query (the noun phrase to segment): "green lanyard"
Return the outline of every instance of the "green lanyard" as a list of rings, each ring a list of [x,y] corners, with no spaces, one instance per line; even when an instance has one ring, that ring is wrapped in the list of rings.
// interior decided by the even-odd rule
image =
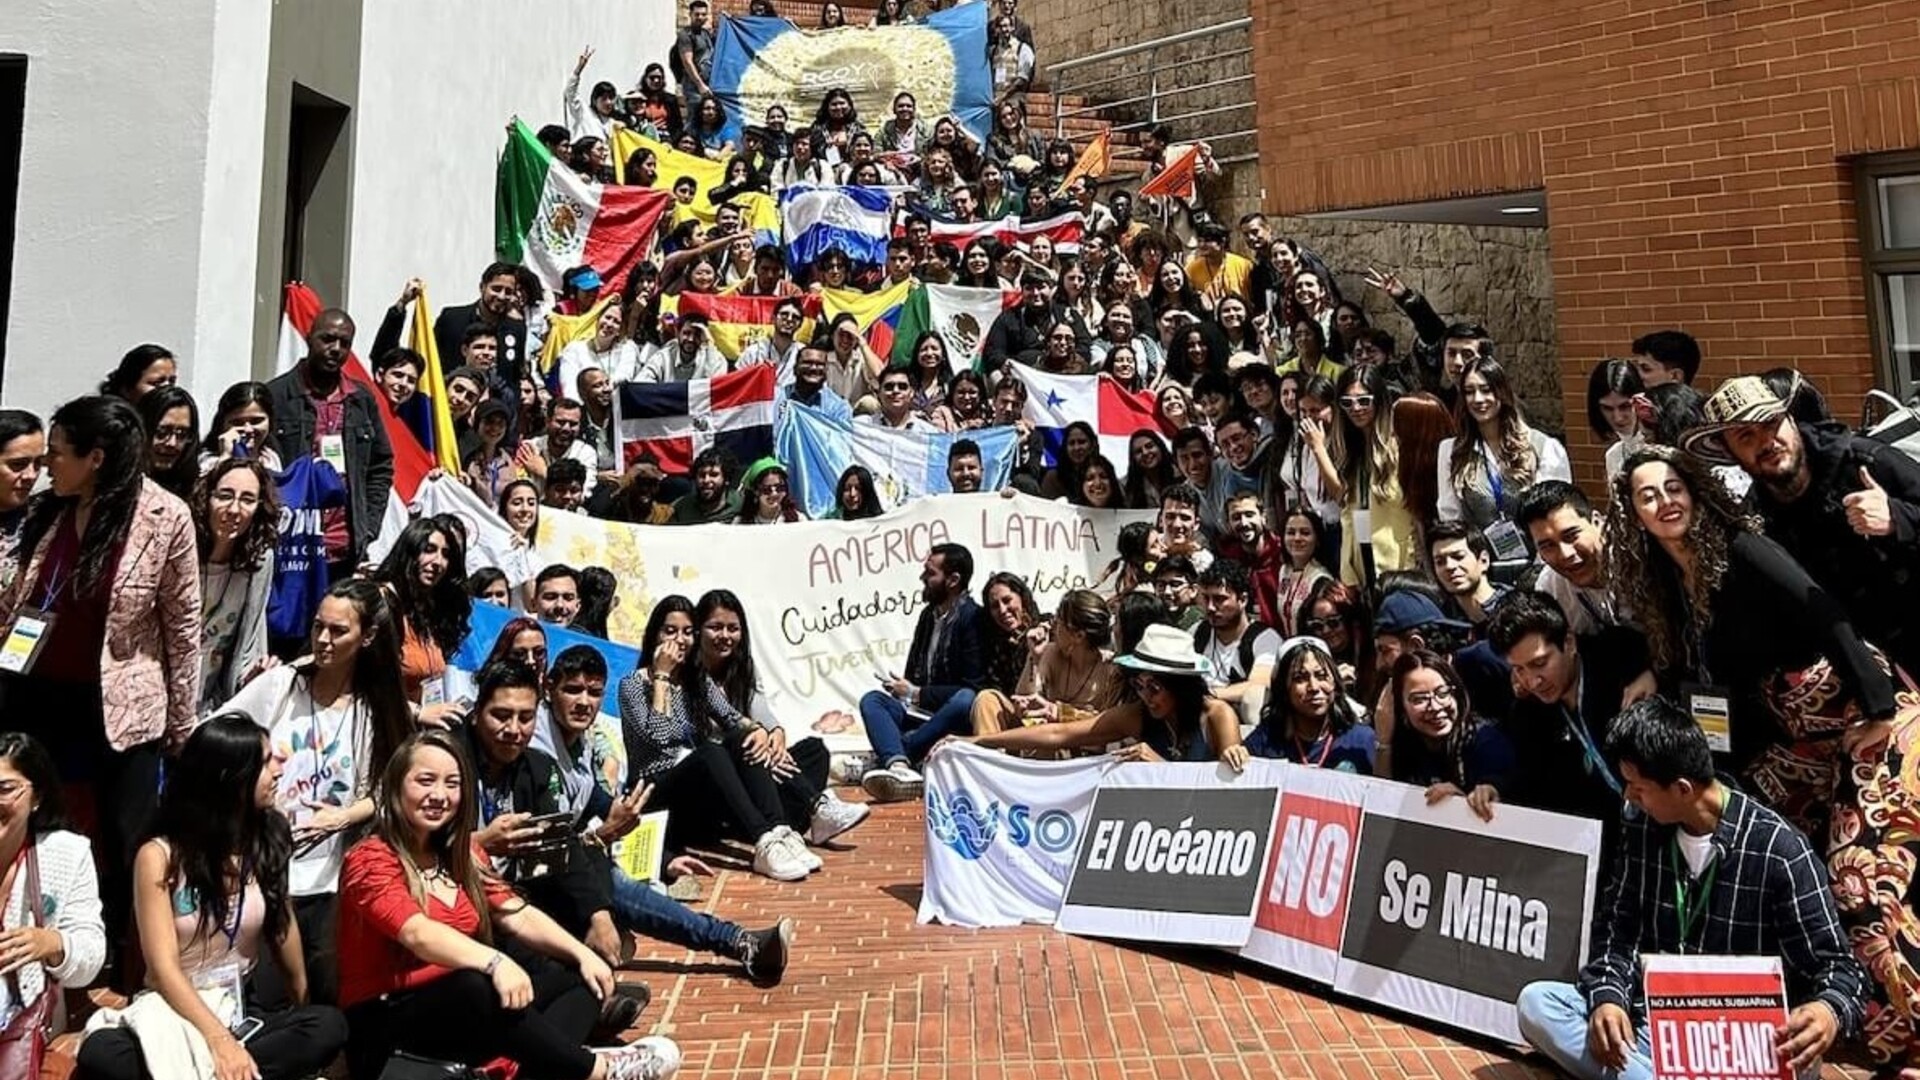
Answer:
[[[1712,861],[1698,881],[1690,885],[1685,863],[1680,854],[1680,846],[1677,836],[1670,843],[1670,858],[1674,873],[1675,904],[1680,928],[1679,952],[1685,954],[1688,941],[1692,940],[1694,927],[1701,921],[1709,904],[1719,865],[1717,858]]]

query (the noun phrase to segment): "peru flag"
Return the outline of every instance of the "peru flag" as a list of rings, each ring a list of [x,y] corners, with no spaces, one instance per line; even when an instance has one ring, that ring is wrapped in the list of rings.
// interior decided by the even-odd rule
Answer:
[[[1005,365],[1010,376],[1019,379],[1028,390],[1023,416],[1044,434],[1047,465],[1055,464],[1063,442],[1065,429],[1071,422],[1084,421],[1092,425],[1098,438],[1100,452],[1124,474],[1128,460],[1128,444],[1133,433],[1145,428],[1169,437],[1174,431],[1159,414],[1154,393],[1146,391],[1129,392],[1102,375],[1055,375],[1011,360]]]
[[[694,457],[711,446],[727,451],[741,467],[774,452],[775,374],[773,366],[757,364],[731,374],[676,383],[621,383],[615,395],[614,414],[623,462],[630,466],[644,450],[652,453],[667,473],[684,474],[690,470]]]

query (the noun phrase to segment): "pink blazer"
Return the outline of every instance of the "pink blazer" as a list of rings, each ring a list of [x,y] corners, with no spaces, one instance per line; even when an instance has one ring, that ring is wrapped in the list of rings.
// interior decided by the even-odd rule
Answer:
[[[114,578],[101,657],[101,679],[106,735],[111,746],[120,751],[166,736],[168,749],[178,748],[193,728],[200,681],[201,606],[198,558],[194,528],[186,503],[144,478]],[[9,620],[37,578],[54,530],[48,529],[0,603],[0,613]]]

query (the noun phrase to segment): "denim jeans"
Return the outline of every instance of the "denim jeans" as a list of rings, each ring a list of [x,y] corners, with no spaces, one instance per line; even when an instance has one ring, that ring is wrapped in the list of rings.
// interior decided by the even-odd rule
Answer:
[[[611,868],[612,909],[619,926],[650,938],[697,950],[731,956],[742,929],[737,925],[691,909],[645,883],[630,878],[616,865]]]
[[[921,690],[922,708],[931,707],[931,716],[922,720],[909,715],[906,704],[883,691],[869,691],[859,702],[860,713],[878,766],[887,767],[898,761],[917,763],[944,737],[951,734],[966,734],[972,731],[971,710],[975,695],[974,690],[958,687],[929,687]]]
[[[1516,1003],[1519,1030],[1526,1041],[1577,1080],[1653,1080],[1649,1031],[1644,1025],[1637,1027],[1635,1044],[1627,1049],[1624,1069],[1615,1070],[1603,1066],[1587,1052],[1589,1010],[1586,1000],[1574,984],[1541,980],[1524,987]]]

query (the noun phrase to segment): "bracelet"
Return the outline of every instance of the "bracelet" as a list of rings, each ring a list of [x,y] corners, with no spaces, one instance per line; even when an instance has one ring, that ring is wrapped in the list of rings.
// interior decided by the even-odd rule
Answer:
[[[484,969],[484,973],[490,978],[493,977],[505,958],[503,953],[496,951]]]

